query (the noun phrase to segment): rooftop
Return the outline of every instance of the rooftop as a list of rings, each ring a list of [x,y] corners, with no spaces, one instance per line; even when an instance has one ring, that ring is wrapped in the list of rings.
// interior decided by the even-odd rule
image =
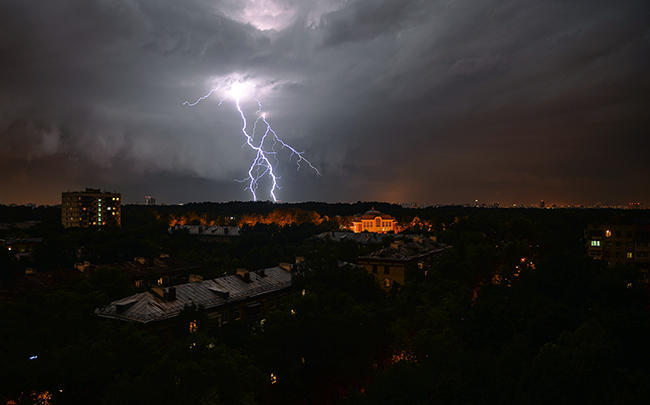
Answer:
[[[375,219],[376,217],[380,217],[383,219],[394,219],[391,215],[382,213],[372,208],[372,209],[365,212],[364,214],[356,216],[353,220],[366,220]]]
[[[167,319],[177,316],[186,306],[197,305],[207,309],[215,308],[226,304],[240,301],[290,287],[292,282],[291,273],[279,267],[264,269],[264,277],[258,272],[250,272],[250,282],[245,281],[237,275],[232,275],[208,280],[177,285],[169,288],[175,288],[175,299],[167,300],[150,291],[139,293],[113,302],[103,308],[96,309],[95,313],[101,317],[146,323]]]
[[[192,225],[176,225],[169,228],[169,232],[180,230],[187,230],[190,235],[215,236],[239,236],[240,232],[240,228],[236,226],[214,226]]]
[[[411,237],[396,240],[388,246],[373,252],[366,256],[359,257],[359,259],[376,259],[402,261],[408,261],[444,251],[449,247],[436,242],[429,238],[423,237]]]
[[[363,244],[378,244],[382,242],[385,236],[380,234],[372,233],[363,233],[341,232],[324,232],[315,236],[315,238],[323,240],[329,240],[337,242],[346,241],[351,241]]]

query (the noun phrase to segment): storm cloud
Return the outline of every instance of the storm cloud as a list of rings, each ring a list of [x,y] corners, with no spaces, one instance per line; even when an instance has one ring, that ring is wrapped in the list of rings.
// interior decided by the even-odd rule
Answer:
[[[650,42],[650,7],[646,1],[470,1],[376,0],[338,1],[256,0],[242,1],[94,1],[82,0],[35,2],[4,0],[0,6],[0,202],[57,202],[63,190],[94,186],[123,192],[126,201],[138,202],[148,193],[165,202],[244,200],[250,197],[236,180],[245,177],[251,155],[242,145],[239,116],[231,103],[213,97],[190,109],[181,102],[198,98],[223,78],[238,77],[255,82],[274,127],[320,169],[322,176],[297,168],[286,154],[280,160],[281,201],[323,200],[328,201],[384,200],[441,203],[474,201],[529,202],[540,200],[583,203],[649,200]],[[253,100],[243,100],[243,107],[252,115],[258,106]]]

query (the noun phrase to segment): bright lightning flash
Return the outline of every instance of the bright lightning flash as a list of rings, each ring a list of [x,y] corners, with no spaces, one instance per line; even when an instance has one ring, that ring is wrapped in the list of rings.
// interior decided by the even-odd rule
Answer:
[[[280,150],[287,149],[290,153],[289,159],[295,156],[298,171],[303,163],[310,167],[316,174],[320,175],[319,171],[309,160],[304,157],[304,152],[299,152],[280,138],[267,119],[267,114],[262,111],[262,103],[257,99],[258,106],[257,117],[249,134],[247,119],[240,105],[240,99],[250,94],[253,89],[252,83],[236,81],[232,83],[226,94],[233,100],[242,121],[241,131],[247,146],[254,152],[255,156],[248,170],[248,177],[238,181],[246,184],[245,188],[251,192],[254,201],[257,201],[257,193],[260,181],[266,177],[271,181],[271,187],[269,193],[274,202],[278,202],[276,193],[280,188],[277,182],[279,178],[272,163],[271,158],[278,163],[276,145],[281,146]],[[214,88],[193,102],[185,101],[182,105],[193,107],[210,96],[218,90]],[[260,139],[256,141],[256,131],[259,120],[267,127]]]

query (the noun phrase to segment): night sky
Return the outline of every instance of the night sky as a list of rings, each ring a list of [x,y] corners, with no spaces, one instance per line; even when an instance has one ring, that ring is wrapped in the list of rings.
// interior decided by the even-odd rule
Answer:
[[[147,193],[164,202],[248,200],[250,196],[235,179],[245,178],[252,152],[242,147],[239,115],[231,102],[215,96],[192,108],[181,105],[232,79],[253,83],[275,128],[319,168],[323,176],[296,167],[287,154],[278,157],[282,201],[342,201],[375,200],[437,204],[470,202],[533,203],[539,201],[592,204],[650,200],[650,3],[646,0],[633,1],[383,0],[264,0],[48,1],[2,0],[0,12],[0,203],[58,203],[61,191],[93,187],[122,192],[125,202],[141,202]],[[258,105],[252,98],[241,100],[247,113],[253,116]]]

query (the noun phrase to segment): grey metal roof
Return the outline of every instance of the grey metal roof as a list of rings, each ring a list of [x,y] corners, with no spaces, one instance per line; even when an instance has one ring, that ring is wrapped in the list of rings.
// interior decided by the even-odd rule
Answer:
[[[315,238],[325,240],[327,239],[338,242],[346,240],[352,241],[363,244],[377,244],[381,243],[386,236],[382,234],[368,233],[337,232],[325,232],[315,236]]]
[[[373,252],[366,256],[359,257],[359,259],[372,260],[409,261],[441,252],[449,247],[437,243],[427,238],[418,237],[420,238],[406,238],[397,240],[390,245]]]
[[[236,226],[214,226],[192,225],[176,225],[169,228],[169,232],[180,230],[187,230],[190,235],[209,236],[240,236],[240,228]]]
[[[265,278],[255,272],[250,272],[250,282],[246,282],[237,276],[233,275],[197,282],[183,284],[174,286],[176,290],[176,300],[167,301],[148,291],[140,293],[115,301],[103,308],[96,309],[95,313],[102,317],[146,323],[171,318],[178,315],[187,305],[200,305],[206,309],[210,309],[249,298],[288,288],[292,282],[291,273],[279,267],[265,269]],[[118,307],[123,307],[124,311],[118,312]],[[228,298],[224,297],[224,292],[228,292]]]

